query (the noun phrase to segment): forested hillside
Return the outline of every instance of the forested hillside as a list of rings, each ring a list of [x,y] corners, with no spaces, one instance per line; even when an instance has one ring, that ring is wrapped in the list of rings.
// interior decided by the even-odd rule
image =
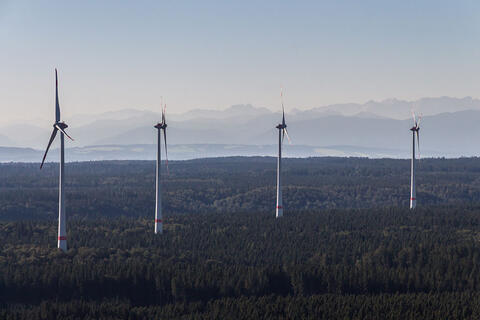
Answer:
[[[158,236],[153,235],[154,181],[154,164],[150,162],[105,162],[68,164],[68,253],[56,250],[57,169],[51,164],[43,171],[30,164],[4,164],[0,166],[0,319],[298,319],[480,319],[480,206],[478,202],[480,167],[479,159],[437,160],[427,159],[420,162],[418,180],[418,209],[408,210],[409,182],[409,162],[404,160],[380,160],[332,158],[285,160],[285,217],[274,219],[275,160],[270,158],[227,158],[170,163],[170,173],[165,178],[165,234]]]
[[[3,319],[53,319],[55,314],[62,314],[61,319],[74,319],[86,312],[93,318],[105,317],[131,319],[172,318],[196,314],[209,318],[223,319],[229,314],[244,319],[276,317],[284,313],[286,318],[363,318],[378,319],[382,318],[413,319],[479,317],[480,287],[480,206],[421,209],[412,212],[407,209],[378,209],[326,210],[290,214],[278,220],[270,214],[254,212],[243,214],[199,214],[179,215],[167,218],[165,235],[154,237],[151,220],[129,219],[76,220],[69,223],[69,251],[65,254],[55,249],[56,225],[49,222],[5,222],[0,225],[0,299],[5,309],[0,314]]]
[[[284,163],[284,206],[287,211],[339,208],[401,207],[408,206],[410,187],[410,163],[406,160],[375,160],[356,158],[311,158],[307,159],[286,159]],[[166,215],[188,213],[261,212],[274,211],[276,162],[274,158],[240,158],[195,159],[191,161],[170,161],[168,176],[164,166],[163,187],[163,206]],[[71,217],[153,217],[155,196],[155,164],[151,161],[107,161],[70,163],[66,167],[66,184],[67,214]],[[37,164],[0,164],[0,219],[56,219],[58,194],[58,164],[48,164],[40,171]],[[439,159],[424,159],[418,164],[417,185],[418,206],[429,205],[456,204],[475,202],[480,198],[480,158],[466,158],[453,160]]]

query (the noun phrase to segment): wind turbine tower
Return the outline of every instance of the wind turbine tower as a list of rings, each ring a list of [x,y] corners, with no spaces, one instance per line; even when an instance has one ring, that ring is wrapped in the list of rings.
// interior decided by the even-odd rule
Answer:
[[[415,140],[417,140],[418,150],[419,151],[420,151],[419,132],[420,128],[419,124],[420,124],[421,117],[419,117],[418,122],[415,115],[412,111],[414,125],[413,126],[413,127],[409,129],[412,131],[412,148],[411,171],[411,188],[410,205],[410,209],[414,209],[416,206],[416,190],[415,169],[416,169],[415,162]]]
[[[156,172],[156,196],[155,219],[155,234],[163,234],[162,206],[161,208],[161,184],[160,180],[161,176],[161,130],[163,130],[164,135],[167,171],[168,169],[168,162],[167,145],[166,130],[167,126],[166,121],[166,103],[162,110],[162,121],[154,126],[157,130],[157,149]]]
[[[283,91],[281,91],[282,116],[282,123],[278,124],[276,127],[279,131],[278,141],[279,145],[278,153],[277,168],[277,190],[276,213],[276,218],[283,217],[283,202],[282,198],[281,179],[281,170],[282,150],[282,146],[285,134],[290,141],[287,130],[287,126],[285,122],[285,118],[283,98]]]
[[[67,251],[66,223],[65,206],[64,183],[64,136],[66,135],[69,139],[73,140],[64,130],[69,126],[65,123],[60,121],[60,111],[58,95],[58,82],[57,69],[55,69],[55,82],[56,86],[55,109],[55,122],[53,125],[53,131],[49,141],[44,155],[41,164],[40,169],[42,169],[45,160],[50,147],[54,140],[56,136],[58,131],[60,131],[60,155],[59,178],[59,209],[58,232],[58,248],[63,251]]]

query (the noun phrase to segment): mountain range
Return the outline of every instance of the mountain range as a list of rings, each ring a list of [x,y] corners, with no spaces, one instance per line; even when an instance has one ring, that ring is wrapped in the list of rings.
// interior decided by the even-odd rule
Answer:
[[[406,101],[391,99],[379,102],[370,101],[364,104],[341,104],[300,110],[295,108],[286,114],[288,128],[293,144],[284,146],[288,156],[312,156],[331,155],[385,157],[408,157],[411,146],[411,108],[424,115],[421,124],[421,152],[423,156],[447,157],[476,156],[480,150],[474,143],[480,138],[480,100],[467,97],[462,99],[445,97]],[[274,155],[276,151],[275,142],[277,133],[275,126],[281,119],[281,113],[250,105],[234,105],[222,111],[198,109],[181,114],[168,114],[168,136],[171,159],[186,159],[209,156],[254,155]],[[66,142],[73,160],[104,159],[153,159],[153,152],[149,146],[155,144],[156,135],[153,126],[160,118],[160,113],[131,109],[127,109],[94,115],[78,115],[65,120],[69,126],[68,131],[76,140]],[[11,124],[0,128],[0,161],[34,161],[29,159],[37,151],[43,149],[48,141],[51,129],[27,124]]]

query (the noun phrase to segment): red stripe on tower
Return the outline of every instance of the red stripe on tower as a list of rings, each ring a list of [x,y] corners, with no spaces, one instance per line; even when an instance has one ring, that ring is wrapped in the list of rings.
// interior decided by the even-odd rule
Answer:
[[[155,219],[155,222],[158,223],[162,223],[162,220],[160,219]]]
[[[283,206],[278,206],[275,208],[279,209],[283,209]]]
[[[58,240],[67,240],[66,236],[60,236],[59,235]]]
[[[412,198],[409,200],[416,200],[416,198]]]

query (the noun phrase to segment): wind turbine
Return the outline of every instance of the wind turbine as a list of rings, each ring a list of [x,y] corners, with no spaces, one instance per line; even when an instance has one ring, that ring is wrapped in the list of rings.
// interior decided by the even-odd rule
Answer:
[[[290,142],[287,130],[287,126],[285,122],[285,118],[283,98],[283,89],[281,92],[282,116],[282,122],[275,127],[279,130],[279,147],[277,165],[277,190],[276,213],[276,218],[283,217],[283,203],[282,199],[281,180],[281,168],[282,150],[282,146],[285,134]]]
[[[414,209],[416,206],[416,195],[415,174],[415,135],[417,139],[418,148],[419,156],[420,159],[420,144],[419,135],[421,115],[417,120],[415,113],[412,111],[413,120],[414,124],[412,128],[409,129],[412,131],[412,148],[411,171],[411,188],[410,205],[410,209]]]
[[[154,126],[158,130],[157,141],[157,149],[156,172],[156,196],[155,219],[155,234],[163,234],[162,206],[161,208],[161,184],[160,180],[161,174],[161,130],[163,130],[164,136],[165,147],[166,161],[166,166],[168,171],[168,160],[167,145],[166,130],[167,126],[166,121],[166,103],[162,110],[162,121]]]
[[[60,122],[60,111],[58,95],[58,84],[57,69],[55,69],[56,99],[55,108],[55,122],[53,125],[53,131],[49,141],[44,155],[39,169],[42,169],[45,160],[49,149],[56,136],[58,131],[60,131],[60,159],[59,182],[59,210],[58,233],[58,248],[64,251],[68,250],[67,249],[66,226],[65,206],[64,185],[64,135],[66,135],[69,139],[73,140],[64,130],[69,126],[63,122]]]

